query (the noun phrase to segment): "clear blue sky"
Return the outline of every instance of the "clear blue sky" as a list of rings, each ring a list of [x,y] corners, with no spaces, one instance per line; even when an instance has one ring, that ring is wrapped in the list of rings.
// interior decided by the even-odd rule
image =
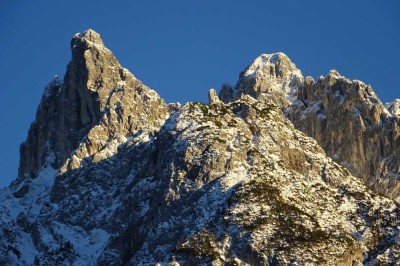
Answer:
[[[8,185],[16,176],[19,156],[19,145],[26,137],[29,126],[33,119],[45,85],[56,75],[63,76],[70,57],[70,41],[73,34],[91,28],[100,33],[107,46],[112,50],[121,63],[146,84],[158,92],[167,102],[206,101],[208,88],[213,87],[219,89],[223,82],[235,83],[240,72],[259,54],[281,51],[287,54],[306,75],[317,77],[333,68],[352,79],[359,79],[371,84],[383,101],[389,101],[400,97],[400,0],[324,1],[257,1],[212,0],[200,1],[163,1],[159,0],[145,1],[23,1],[1,0],[0,5],[0,125],[0,186]]]

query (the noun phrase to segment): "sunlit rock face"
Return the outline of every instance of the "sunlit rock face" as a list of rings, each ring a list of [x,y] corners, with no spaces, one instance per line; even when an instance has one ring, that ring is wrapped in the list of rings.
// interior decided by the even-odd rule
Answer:
[[[230,102],[243,95],[249,95],[258,99],[265,96],[282,108],[286,116],[291,120],[295,127],[316,140],[330,157],[347,169],[355,176],[359,177],[371,188],[380,193],[397,200],[400,195],[400,183],[398,179],[400,172],[399,150],[400,144],[399,116],[400,104],[399,100],[384,105],[369,85],[357,80],[351,80],[341,75],[335,70],[331,70],[326,76],[322,76],[316,81],[311,77],[304,78],[299,70],[285,54],[281,53],[263,54],[255,59],[240,75],[236,86],[225,84],[220,91],[220,98],[225,102]]]
[[[157,94],[144,85],[138,80],[126,69],[121,66],[110,50],[106,48],[98,33],[92,30],[88,30],[83,34],[75,34],[71,42],[72,58],[63,81],[56,79],[49,84],[44,93],[37,112],[36,118],[29,131],[28,138],[21,146],[21,155],[18,182],[37,176],[38,172],[43,166],[50,165],[56,168],[61,167],[74,151],[80,159],[94,154],[105,148],[106,144],[117,136],[122,137],[140,130],[155,131],[162,125],[167,115],[167,105]],[[74,162],[75,167],[80,163]]]
[[[330,265],[395,264],[399,259],[399,208],[395,201],[374,192],[369,187],[380,189],[382,182],[366,183],[364,160],[382,160],[387,170],[395,169],[399,154],[394,146],[398,138],[394,134],[398,121],[393,106],[388,110],[380,103],[371,88],[360,82],[347,80],[334,71],[316,81],[309,77],[305,78],[287,56],[282,53],[260,56],[242,72],[236,86],[225,85],[219,95],[213,88],[209,92],[209,103],[166,104],[157,93],[147,87],[119,64],[95,31],[89,30],[82,34],[76,34],[71,41],[72,59],[63,80],[56,78],[46,88],[27,139],[21,147],[20,176],[10,187],[0,191],[0,265],[164,265]],[[379,146],[369,146],[369,140],[379,140]],[[348,142],[357,137],[362,139]]]
[[[298,101],[294,102],[287,110],[287,114],[296,127],[318,141],[329,156],[346,168],[354,175],[364,180],[366,184],[378,192],[398,200],[400,185],[398,178],[400,174],[399,148],[400,144],[400,120],[396,113],[396,104],[393,104],[389,110],[383,105],[370,86],[360,81],[347,79],[335,71],[331,71],[327,76],[319,78],[316,82],[307,82],[298,90]]]
[[[400,117],[400,99],[397,99],[393,102],[387,103],[386,106],[390,113],[394,116]]]
[[[263,54],[256,58],[239,76],[239,80],[234,88],[229,87],[227,86],[223,87],[220,93],[220,97],[225,103],[235,99],[239,98],[242,93],[257,98],[262,94],[266,95],[271,98],[280,106],[288,106],[296,97],[298,88],[303,84],[304,78],[301,72],[289,58],[288,56],[280,52],[281,53],[267,54]]]

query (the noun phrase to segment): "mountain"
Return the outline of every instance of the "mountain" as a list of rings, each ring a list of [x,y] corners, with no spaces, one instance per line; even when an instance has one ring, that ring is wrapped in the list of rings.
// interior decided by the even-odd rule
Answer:
[[[120,65],[94,30],[74,35],[71,43],[72,57],[63,80],[55,79],[46,88],[27,139],[21,146],[19,176],[9,187],[0,191],[0,265],[164,265],[284,265],[288,264],[333,265],[393,265],[400,259],[399,206],[395,199],[397,182],[387,183],[388,191],[381,192],[382,183],[364,175],[364,159],[384,163],[388,170],[380,179],[394,180],[398,139],[393,128],[398,125],[397,102],[388,105],[389,110],[379,102],[370,88],[357,81],[350,81],[333,72],[315,82],[309,77],[305,78],[284,53],[262,55],[241,73],[236,86],[224,85],[218,97],[214,88],[209,91],[209,104],[191,102],[183,104],[166,104],[162,98]],[[354,145],[361,143],[376,155],[360,149],[371,157],[353,157],[344,151],[349,144],[335,137],[342,131],[333,124],[338,114],[342,115],[338,121],[356,126],[355,121],[362,121],[364,138],[356,141]],[[388,141],[383,153],[369,146],[370,136]],[[344,106],[358,107],[358,116],[348,115]],[[347,127],[347,135],[341,139],[361,137]],[[335,99],[337,89],[342,93],[343,103]],[[342,153],[332,154],[342,144]]]
[[[357,80],[351,80],[341,75],[335,70],[331,70],[326,77],[322,76],[316,81],[311,77],[304,78],[301,73],[284,53],[277,53],[269,55],[264,54],[260,56],[240,74],[239,80],[235,87],[224,85],[220,93],[221,99],[226,102],[236,99],[243,93],[259,99],[261,95],[271,98],[284,112],[298,130],[315,139],[329,156],[356,176],[364,180],[367,185],[378,193],[383,194],[399,202],[400,196],[400,184],[399,180],[400,172],[400,99],[384,105],[369,85]]]
[[[263,54],[258,57],[240,74],[238,83],[233,90],[231,86],[227,85],[222,87],[220,94],[221,99],[226,103],[233,99],[237,99],[242,94],[246,94],[251,96],[257,98],[262,94],[267,95],[272,99],[280,106],[287,107],[291,102],[295,100],[297,96],[297,91],[300,85],[304,83],[304,78],[301,72],[289,58],[283,53],[275,53],[273,54]]]
[[[319,78],[316,82],[310,82],[301,87],[298,96],[298,101],[293,104],[288,112],[291,120],[297,128],[316,139],[329,156],[348,169],[354,175],[363,179],[367,185],[378,193],[386,195],[399,202],[400,196],[400,117],[396,112],[398,100],[387,110],[370,86],[360,81],[347,79],[335,71],[331,71],[327,76]]]

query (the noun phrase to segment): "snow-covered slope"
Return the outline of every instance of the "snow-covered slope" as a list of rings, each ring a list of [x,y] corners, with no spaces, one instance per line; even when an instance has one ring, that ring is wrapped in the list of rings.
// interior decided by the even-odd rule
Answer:
[[[393,264],[399,260],[399,209],[396,202],[373,192],[360,180],[329,158],[315,140],[298,131],[282,112],[280,103],[291,104],[285,97],[294,95],[304,81],[301,74],[283,54],[263,55],[241,74],[241,83],[256,77],[267,77],[273,89],[260,80],[259,94],[243,93],[247,87],[239,85],[235,88],[242,91],[225,103],[218,98],[214,90],[209,91],[210,104],[193,103],[166,105],[160,97],[120,66],[95,32],[91,30],[74,37],[72,44],[73,57],[63,82],[54,82],[47,89],[21,155],[20,177],[8,188],[0,191],[0,265],[152,265],[159,264],[204,265],[320,265]],[[58,117],[43,106],[50,107],[57,115],[77,110],[72,122],[67,116]],[[46,156],[31,163],[28,154],[34,154],[37,149]],[[79,134],[80,140],[63,147],[60,142],[67,136],[74,141]],[[56,135],[50,126],[65,125]],[[67,104],[60,104],[60,94]]]

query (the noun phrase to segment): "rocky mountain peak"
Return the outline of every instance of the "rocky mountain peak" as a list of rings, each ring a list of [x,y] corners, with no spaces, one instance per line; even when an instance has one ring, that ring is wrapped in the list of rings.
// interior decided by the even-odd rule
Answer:
[[[95,31],[91,29],[87,29],[83,34],[81,33],[76,33],[73,37],[71,41],[71,48],[75,48],[79,47],[84,46],[88,47],[96,45],[100,46],[104,46],[104,43],[99,34]]]
[[[258,57],[240,74],[238,83],[233,87],[225,83],[220,92],[219,97],[223,102],[227,103],[240,98],[240,95],[249,95],[260,101],[268,99],[281,107],[297,128],[318,141],[327,153],[339,163],[348,169],[355,175],[366,181],[372,188],[393,198],[400,199],[400,190],[396,179],[399,173],[398,167],[399,149],[399,129],[400,100],[395,101],[384,106],[370,85],[358,80],[352,80],[342,75],[335,69],[330,70],[328,74],[319,77],[316,82],[312,77],[304,78],[293,62],[283,52],[273,54],[263,54]]]
[[[71,152],[77,149],[82,140],[94,127],[100,123],[102,127],[97,127],[98,132],[92,135],[102,135],[103,140],[96,142],[96,148],[92,145],[86,146],[91,152],[86,152],[84,156],[90,156],[97,152],[107,140],[116,134],[125,135],[144,126],[148,128],[159,127],[158,119],[163,120],[166,116],[166,104],[156,93],[145,86],[126,69],[121,66],[113,54],[104,44],[99,34],[92,30],[87,30],[82,34],[78,33],[73,36],[71,43],[72,57],[67,69],[63,82],[52,82],[45,90],[46,97],[42,98],[36,117],[29,131],[27,140],[21,145],[20,156],[19,176],[18,183],[30,178],[35,178],[39,170],[48,163],[57,169],[64,165]],[[146,117],[153,115],[149,120],[135,118],[127,110],[133,108],[137,111],[135,115],[142,115]],[[140,113],[144,108],[149,108],[147,115]],[[156,110],[150,111],[153,106]],[[49,162],[49,157],[54,158]],[[121,122],[118,125],[115,121]]]
[[[333,69],[331,70],[330,70],[328,74],[324,77],[323,76],[320,78],[324,79],[330,83],[331,85],[335,83],[336,81],[337,80],[341,78],[345,78],[341,76],[337,70]]]
[[[395,101],[390,103],[386,104],[387,107],[389,112],[394,116],[400,117],[400,99],[396,99]]]
[[[262,54],[255,59],[241,74],[241,77],[245,77],[250,78],[254,77],[258,75],[267,75],[273,77],[281,78],[285,76],[290,72],[299,71],[294,64],[287,55],[281,52],[270,54]]]
[[[285,53],[278,52],[280,53],[266,54],[262,54],[255,59],[245,70],[240,73],[239,80],[234,89],[230,92],[230,88],[225,87],[221,90],[220,97],[222,101],[227,102],[239,98],[241,94],[246,94],[258,99],[262,93],[263,94],[274,99],[275,102],[280,106],[286,106],[296,98],[297,91],[300,85],[304,82],[304,78],[301,73],[301,72]]]
[[[286,111],[286,113],[295,126],[309,136],[317,140],[327,153],[330,156],[343,166],[350,170],[352,174],[363,179],[367,184],[378,192],[399,200],[400,194],[399,184],[397,180],[399,173],[399,165],[398,161],[400,133],[399,129],[399,120],[394,117],[395,103],[384,106],[370,85],[358,80],[352,80],[340,75],[336,70],[332,70],[325,76],[321,76],[315,83],[307,82],[299,89],[297,101],[292,104]]]
[[[84,83],[84,89],[98,93],[101,108],[104,108],[107,96],[113,88],[113,84],[119,81],[124,81],[127,75],[134,79],[134,76],[124,69],[121,66],[113,54],[105,45],[99,34],[93,30],[89,29],[82,34],[77,32],[73,37],[71,42],[72,58],[67,71],[66,78],[71,79],[78,78],[82,78]]]

